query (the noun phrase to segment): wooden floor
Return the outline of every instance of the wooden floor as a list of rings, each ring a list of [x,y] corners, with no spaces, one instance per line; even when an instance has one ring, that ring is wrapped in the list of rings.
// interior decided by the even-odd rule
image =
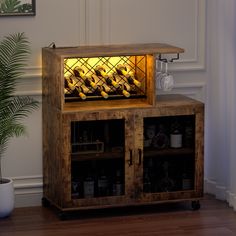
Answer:
[[[61,221],[51,208],[36,207],[28,208],[17,208],[9,218],[4,219],[0,219],[0,236],[71,236],[75,235],[82,236],[136,236],[171,235],[183,236],[198,235],[231,236],[236,235],[236,213],[224,202],[216,200],[210,196],[206,196],[201,202],[201,209],[193,212],[190,208],[190,203],[184,203],[159,205],[146,208],[115,210],[108,212],[100,212],[96,214],[92,211],[90,216],[87,214],[83,214],[78,218],[72,217],[68,220]]]

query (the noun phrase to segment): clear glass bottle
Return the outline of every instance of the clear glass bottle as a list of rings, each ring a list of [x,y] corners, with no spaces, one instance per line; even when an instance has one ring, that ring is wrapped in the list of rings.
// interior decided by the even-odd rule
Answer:
[[[121,170],[117,170],[116,173],[115,179],[113,185],[113,195],[115,196],[119,196],[123,194],[123,185],[121,175]]]
[[[182,146],[182,137],[181,128],[180,124],[177,119],[172,123],[171,127],[170,142],[170,147],[173,148],[181,148]]]
[[[92,198],[94,197],[95,189],[95,184],[94,177],[90,174],[88,174],[88,175],[85,179],[83,183],[84,193],[84,198]]]
[[[80,183],[79,179],[75,178],[73,178],[71,182],[71,195],[72,199],[76,199],[81,197],[81,181]]]
[[[184,130],[184,146],[188,148],[193,146],[194,144],[194,129],[193,125],[192,125],[190,120],[186,121],[186,122]]]
[[[97,184],[98,190],[98,196],[108,196],[109,194],[109,182],[106,174],[105,173],[104,168],[103,170],[102,168],[101,173],[99,176]]]
[[[158,128],[158,132],[157,133],[153,139],[153,145],[155,148],[162,149],[167,148],[169,144],[169,139],[165,132],[165,128],[164,125],[160,124]]]
[[[151,182],[149,174],[148,168],[145,168],[144,170],[143,185],[143,191],[147,193],[150,193],[151,191]]]

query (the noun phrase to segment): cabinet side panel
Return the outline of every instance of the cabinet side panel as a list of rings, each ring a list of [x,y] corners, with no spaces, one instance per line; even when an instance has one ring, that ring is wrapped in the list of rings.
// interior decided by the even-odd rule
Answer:
[[[61,154],[61,158],[60,162],[61,166],[61,181],[60,192],[63,200],[61,204],[65,208],[71,206],[71,155],[71,121],[72,123],[71,117],[67,115],[63,115],[62,118],[62,127],[61,140],[60,144],[62,148]]]
[[[42,117],[43,137],[43,141],[42,139],[43,145],[43,193],[44,197],[47,197],[50,190],[49,187],[50,177],[49,179],[50,169],[48,163],[49,158],[51,150],[50,147],[50,132],[51,118],[50,113],[49,98],[49,85],[48,81],[49,75],[50,61],[50,53],[49,53],[43,49],[42,52],[42,104]]]
[[[51,202],[56,205],[60,205],[61,199],[62,194],[60,193],[61,179],[61,170],[60,166],[61,150],[61,143],[60,145],[61,136],[63,132],[61,128],[62,121],[61,116],[57,108],[60,108],[61,104],[60,81],[57,80],[61,74],[59,70],[57,70],[59,61],[54,54],[49,52],[47,49],[43,49],[42,54],[42,90],[43,94],[42,101],[42,106],[43,148],[43,196]]]
[[[196,114],[196,134],[195,132],[196,137],[195,160],[196,168],[195,166],[196,171],[195,176],[195,185],[196,190],[199,195],[199,197],[202,197],[203,195],[203,189],[204,171],[204,167],[203,169],[204,163],[204,107],[200,107],[202,108],[199,108]]]
[[[43,49],[42,52],[42,59],[43,69],[42,73],[43,79],[42,77],[43,91],[43,97],[44,97],[46,102],[48,102],[44,105],[50,104],[55,108],[62,109],[62,106],[64,102],[64,75],[63,73],[64,69],[63,65],[64,66],[63,62],[60,57],[59,57],[55,54],[47,49]]]

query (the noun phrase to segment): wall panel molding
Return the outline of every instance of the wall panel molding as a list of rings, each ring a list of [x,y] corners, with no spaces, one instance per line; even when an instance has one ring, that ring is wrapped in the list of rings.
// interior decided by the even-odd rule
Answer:
[[[170,68],[173,70],[180,71],[193,70],[191,71],[198,70],[205,70],[206,66],[206,55],[205,51],[206,37],[206,0],[195,0],[195,22],[194,26],[195,32],[195,39],[194,52],[195,52],[193,57],[191,58],[184,59],[177,62],[177,66],[174,66]]]
[[[174,71],[205,70],[205,56],[206,58],[205,52],[206,30],[206,0],[193,0],[195,5],[194,22],[193,29],[194,27],[195,36],[194,40],[195,42],[193,50],[194,50],[194,55],[189,58],[181,59],[170,65],[170,69]],[[99,20],[102,25],[100,27],[101,30],[98,33],[102,34],[100,38],[102,44],[112,44],[111,39],[111,12],[112,8],[111,1],[107,0],[101,0],[101,13],[102,11],[101,18]]]
[[[86,43],[86,33],[87,35],[86,30],[86,0],[79,0],[79,10],[78,8],[79,16],[79,20],[78,24],[79,30],[79,44],[81,45],[85,45]]]
[[[203,101],[204,96],[205,98],[206,84],[203,82],[194,82],[190,83],[181,83],[175,84],[174,88],[169,92],[164,92],[160,90],[157,91],[158,96],[159,95],[166,94],[180,94],[185,95],[194,99],[201,101]]]

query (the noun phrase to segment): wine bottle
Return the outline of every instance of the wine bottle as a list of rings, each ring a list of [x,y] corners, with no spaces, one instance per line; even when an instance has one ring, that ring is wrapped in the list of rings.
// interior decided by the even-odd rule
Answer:
[[[130,94],[128,90],[130,87],[125,84],[125,80],[124,80],[115,72],[114,74],[113,72],[113,77],[115,81],[116,81],[119,86],[116,90],[117,95],[118,94],[121,94],[126,97],[129,98],[130,96]]]
[[[84,100],[86,99],[86,95],[82,92],[80,87],[76,86],[75,89],[81,99]]]
[[[103,77],[108,85],[112,85],[116,88],[120,87],[119,86],[119,84],[117,82],[110,78],[110,77],[106,72],[105,68],[103,66],[97,65],[94,70],[95,70],[96,75],[101,76]]]
[[[131,91],[131,87],[126,80],[123,75],[119,75],[115,72],[114,74],[113,72],[113,77],[116,83],[117,81],[117,84],[122,85],[126,91],[127,90],[129,92]]]
[[[84,81],[86,86],[89,86],[93,88],[93,89],[97,89],[97,85],[91,80],[91,76],[85,75],[85,72],[82,67],[78,66],[76,67],[75,67],[73,71],[75,76],[82,78]]]
[[[128,83],[133,84],[134,84],[138,87],[141,87],[141,83],[137,80],[135,79],[133,74],[130,72],[128,72],[128,70],[126,66],[121,64],[119,64],[116,68],[117,73],[121,75],[124,75],[128,82]]]
[[[83,79],[85,83],[85,85],[91,87],[95,90],[97,89],[97,85],[90,79],[92,78],[88,76],[84,76]]]
[[[71,77],[64,77],[65,79],[65,88],[69,88],[68,89],[72,91],[70,92],[74,91],[75,87],[75,83]]]
[[[125,91],[124,86],[120,85],[118,89],[117,90],[118,93],[120,93],[127,98],[131,97],[130,96],[130,94],[126,89]]]
[[[77,79],[73,76],[71,76],[66,78],[65,79],[65,84],[64,93],[66,94],[70,94],[74,93],[79,96],[82,100],[85,100],[86,98],[86,96],[82,90],[80,85],[83,84],[80,81],[76,80]]]
[[[72,91],[68,88],[64,88],[64,94],[67,95],[72,93]]]
[[[103,86],[99,85],[98,84],[97,89],[96,91],[105,99],[107,99],[109,96],[104,90]]]
[[[91,77],[91,79],[94,83],[98,85],[102,85],[102,87],[106,93],[112,92],[110,91],[112,90],[110,86],[109,87],[106,82],[105,84],[102,80],[101,82],[101,77],[100,79],[97,75],[93,74]]]
[[[83,68],[79,66],[76,66],[73,70],[75,76],[83,78],[85,74],[85,72]]]
[[[81,84],[80,87],[84,94],[86,94],[90,91],[88,87],[84,84]]]

